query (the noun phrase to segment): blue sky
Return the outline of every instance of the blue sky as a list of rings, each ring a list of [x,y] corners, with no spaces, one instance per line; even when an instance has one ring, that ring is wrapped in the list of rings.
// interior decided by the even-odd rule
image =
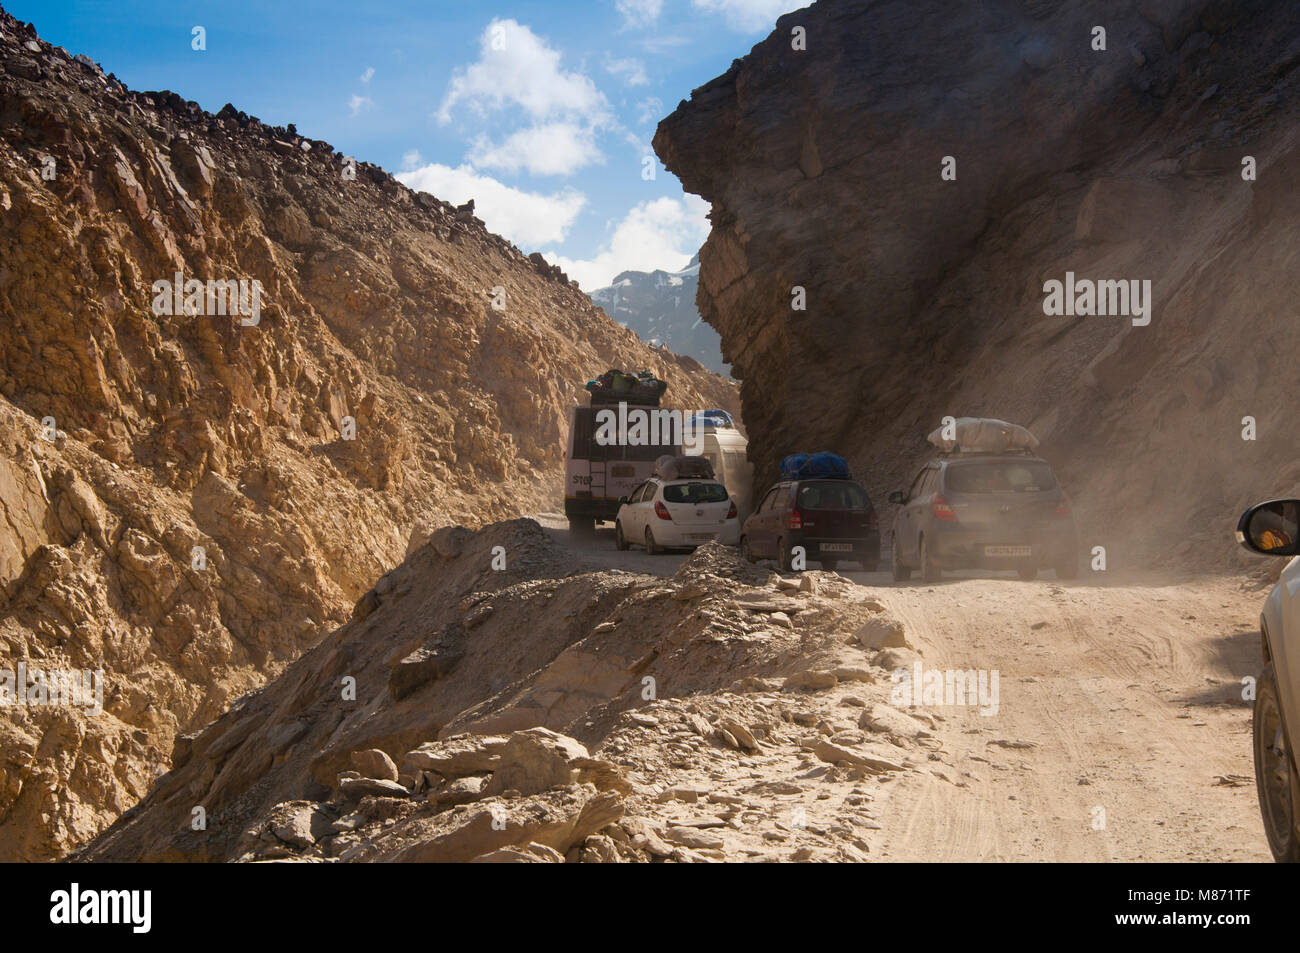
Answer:
[[[214,112],[227,102],[273,126],[295,123],[301,134],[328,141],[343,153],[384,166],[410,185],[458,204],[473,196],[480,218],[528,252],[540,250],[592,291],[623,270],[681,269],[707,236],[706,203],[684,194],[677,180],[654,159],[655,180],[644,179],[643,164],[657,121],[770,32],[778,15],[804,5],[797,0],[638,0],[355,2],[74,2],[5,0],[10,14],[35,24],[42,38],[93,59],[135,90],[170,89]],[[204,27],[206,50],[193,50],[193,27]]]

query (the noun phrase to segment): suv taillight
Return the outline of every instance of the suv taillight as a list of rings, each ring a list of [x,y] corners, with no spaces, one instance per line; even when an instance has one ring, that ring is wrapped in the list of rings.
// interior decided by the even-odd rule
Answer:
[[[734,501],[732,501],[727,514],[726,519],[733,519],[737,517],[738,511]]]
[[[1057,505],[1054,513],[1054,517],[1059,519],[1068,518],[1071,516],[1071,508],[1068,502],[1062,499]]]
[[[671,520],[672,518],[670,513],[662,501],[656,501],[654,508],[656,514],[660,519],[667,520]]]
[[[794,530],[802,529],[803,523],[802,516],[798,509],[792,509],[789,515],[788,522],[788,528]]]
[[[941,521],[956,521],[956,515],[944,497],[939,493],[934,493],[930,500],[930,504],[932,512],[935,518]]]
[[[879,520],[878,515],[873,509],[868,511],[867,518],[867,529],[878,529],[879,525]]]

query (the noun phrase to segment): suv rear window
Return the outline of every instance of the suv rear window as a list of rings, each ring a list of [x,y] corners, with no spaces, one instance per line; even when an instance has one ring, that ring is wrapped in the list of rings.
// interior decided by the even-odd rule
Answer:
[[[663,487],[663,497],[667,502],[692,504],[724,502],[729,498],[724,486],[719,483],[670,484]]]
[[[869,505],[868,497],[862,487],[855,483],[842,481],[827,481],[801,484],[799,490],[797,499],[799,508],[829,510],[866,510]]]
[[[945,475],[945,486],[952,493],[974,494],[1008,492],[1032,492],[1049,490],[1056,487],[1056,481],[1051,467],[1047,463],[1031,461],[991,461],[978,463],[970,463],[949,467]]]

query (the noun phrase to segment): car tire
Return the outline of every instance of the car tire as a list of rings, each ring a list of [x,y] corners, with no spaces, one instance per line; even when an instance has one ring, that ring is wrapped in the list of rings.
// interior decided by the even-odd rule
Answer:
[[[834,572],[838,564],[837,559],[821,559],[820,562],[821,566],[824,571]]]
[[[665,550],[655,541],[651,527],[647,526],[645,533],[645,543],[648,555],[661,555]]]
[[[1079,561],[1077,553],[1073,553],[1055,564],[1053,568],[1057,579],[1068,580],[1073,580],[1078,578],[1079,574]]]
[[[1252,723],[1252,742],[1257,791],[1263,824],[1270,849],[1278,863],[1300,863],[1300,837],[1297,833],[1297,771],[1282,719],[1272,662],[1265,666],[1258,679]]]
[[[629,544],[626,539],[620,522],[615,520],[615,540],[616,550],[625,551],[629,549]]]
[[[1017,570],[1020,578],[1025,581],[1031,581],[1037,578],[1040,569],[1035,565],[1021,565]]]
[[[920,539],[920,574],[923,581],[932,582],[940,580],[942,576],[942,570],[933,563],[927,539],[923,535]]]
[[[740,557],[745,561],[751,563],[755,562],[748,538],[749,537],[742,536],[739,541],[738,548]]]
[[[901,556],[898,550],[898,542],[897,535],[895,532],[893,542],[891,546],[892,578],[897,582],[904,582],[910,579],[912,572],[911,568],[905,565],[902,561]]]

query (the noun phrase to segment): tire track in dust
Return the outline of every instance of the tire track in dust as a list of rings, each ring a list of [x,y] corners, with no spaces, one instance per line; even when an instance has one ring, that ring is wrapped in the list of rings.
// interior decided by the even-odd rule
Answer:
[[[890,860],[1121,860],[1266,859],[1253,798],[1253,789],[1207,788],[1210,762],[1226,773],[1249,772],[1249,751],[1236,736],[1197,729],[1149,686],[1171,686],[1176,694],[1189,692],[1203,672],[1216,666],[1213,640],[1180,616],[1193,613],[1199,620],[1240,612],[1214,579],[1153,590],[1140,587],[1058,587],[1047,584],[975,579],[928,588],[876,590],[877,598],[901,620],[927,668],[984,668],[1000,670],[1002,705],[996,717],[946,709],[938,734],[952,763],[943,767],[969,786],[959,788],[927,772],[891,790],[890,801],[898,821],[881,847]],[[989,741],[1030,742],[1036,747],[1000,749]],[[1106,810],[1104,829],[1093,830],[1094,808]]]

